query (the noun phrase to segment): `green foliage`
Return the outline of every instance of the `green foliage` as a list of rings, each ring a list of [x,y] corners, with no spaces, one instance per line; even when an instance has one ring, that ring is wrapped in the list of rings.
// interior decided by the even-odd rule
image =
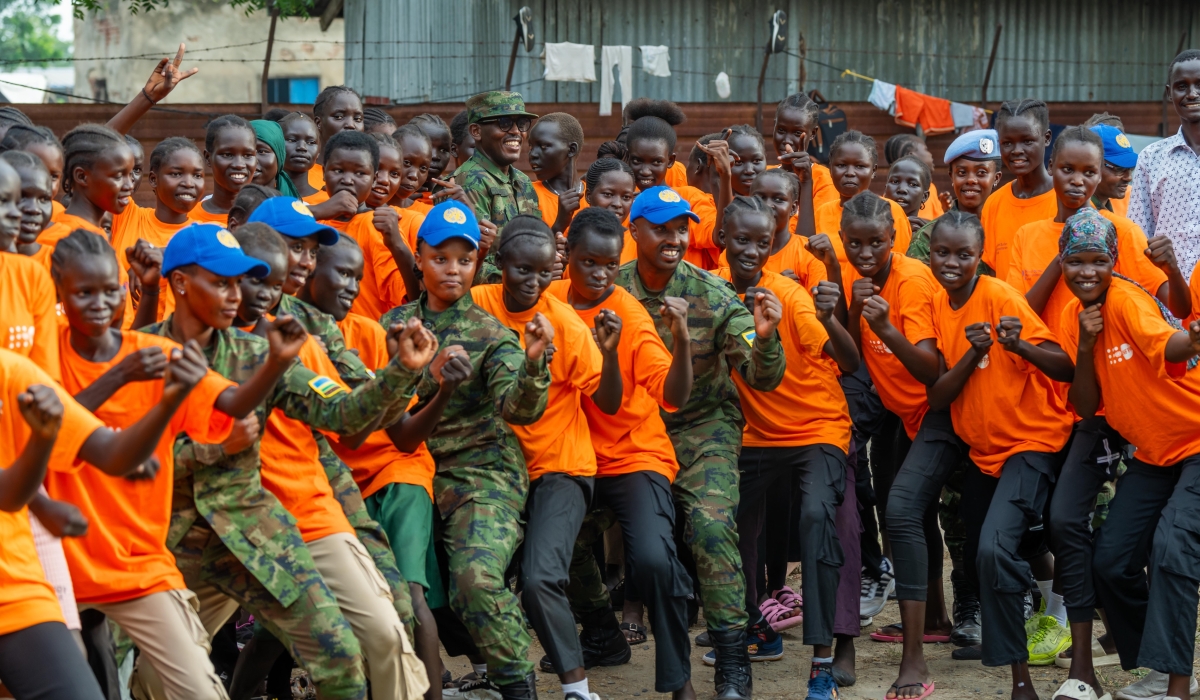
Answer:
[[[70,54],[70,45],[57,37],[57,27],[60,22],[60,17],[50,14],[44,4],[39,4],[31,0],[0,0],[0,66],[23,65],[45,65],[68,58]]]
[[[316,0],[229,0],[230,6],[243,8],[248,15],[256,11],[277,8],[282,16],[310,17]],[[117,3],[124,1],[133,14],[161,9],[169,5],[170,0],[71,0],[75,16],[82,19],[85,13],[105,10]],[[52,0],[35,0],[44,4]]]

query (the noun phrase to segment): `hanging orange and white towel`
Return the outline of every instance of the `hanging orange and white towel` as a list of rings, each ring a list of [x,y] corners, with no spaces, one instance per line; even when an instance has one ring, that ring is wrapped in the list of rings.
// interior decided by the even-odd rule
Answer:
[[[955,130],[950,101],[916,92],[897,85],[895,92],[895,121],[899,124],[910,127],[920,125],[926,135],[932,135],[951,132]]]

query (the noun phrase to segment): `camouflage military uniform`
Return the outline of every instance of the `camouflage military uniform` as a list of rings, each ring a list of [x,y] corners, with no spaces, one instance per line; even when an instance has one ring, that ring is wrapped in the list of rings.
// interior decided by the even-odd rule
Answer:
[[[354,387],[370,379],[373,375],[357,355],[347,347],[344,337],[332,316],[293,296],[284,294],[274,312],[275,315],[292,315],[308,333],[320,339],[325,348],[326,353],[337,368],[340,376],[349,386]]]
[[[366,684],[361,649],[331,592],[317,572],[315,564],[298,531],[294,517],[260,483],[259,444],[228,457],[219,445],[196,444],[183,435],[175,443],[177,469],[168,542],[190,589],[215,590],[253,613],[288,649],[313,680],[323,698],[366,698]],[[276,409],[322,430],[359,431],[394,402],[405,402],[419,376],[394,363],[360,388],[323,399],[310,385],[318,376],[296,361],[277,383],[273,391],[257,412],[260,423],[265,425],[268,411]],[[210,367],[225,377],[239,383],[248,380],[267,358],[268,341],[237,330],[215,331],[213,341],[205,351]],[[145,329],[148,333],[169,337],[173,317]],[[212,633],[224,620],[208,620],[205,627]],[[213,615],[201,609],[202,619]]]
[[[459,343],[468,353],[473,371],[470,379],[458,387],[426,444],[438,465],[433,484],[435,505],[442,521],[443,541],[449,564],[448,592],[451,608],[466,626],[487,663],[490,679],[502,685],[522,680],[534,669],[527,657],[531,641],[516,596],[507,588],[505,574],[521,538],[520,517],[529,487],[528,472],[519,444],[508,423],[525,425],[538,421],[545,409],[551,379],[545,359],[529,364],[514,332],[472,302],[471,294],[467,294],[441,314],[428,311],[426,297],[389,311],[380,321],[386,328],[416,316],[436,335],[442,348]],[[438,384],[427,371],[419,386],[417,412],[438,393]]]
[[[615,282],[633,294],[648,310],[666,347],[674,346],[670,330],[660,311],[663,296],[683,297],[688,303],[688,327],[691,340],[694,382],[690,402],[675,413],[662,413],[680,468],[673,486],[679,516],[677,521],[694,558],[706,622],[710,630],[725,631],[746,627],[745,588],[735,523],[739,494],[738,462],[744,422],[731,371],[738,371],[751,387],[765,392],[775,388],[784,377],[785,359],[777,333],[769,341],[754,342],[754,319],[728,282],[682,261],[664,291],[656,293],[645,290],[633,261],[622,266]]]

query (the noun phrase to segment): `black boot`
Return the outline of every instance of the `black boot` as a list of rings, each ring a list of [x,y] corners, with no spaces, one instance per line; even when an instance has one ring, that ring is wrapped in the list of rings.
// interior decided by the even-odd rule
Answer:
[[[714,683],[716,700],[749,700],[752,696],[752,678],[745,629],[728,631],[708,631],[716,654]]]
[[[951,573],[951,581],[954,598],[953,605],[953,619],[954,625],[950,638],[952,643],[959,647],[967,647],[979,645],[981,641],[980,603],[977,592],[973,591],[968,584],[963,573],[954,569]]]
[[[536,673],[530,672],[524,679],[516,682],[504,685],[497,684],[502,700],[537,700],[536,681]]]
[[[581,625],[580,642],[585,670],[598,666],[615,666],[628,663],[631,657],[631,648],[619,626],[616,616],[611,606],[580,615]]]

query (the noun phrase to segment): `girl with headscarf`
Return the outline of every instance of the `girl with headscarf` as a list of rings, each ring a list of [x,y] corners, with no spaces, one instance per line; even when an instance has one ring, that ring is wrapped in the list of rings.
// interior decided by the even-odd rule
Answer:
[[[265,120],[254,120],[250,122],[256,136],[256,146],[258,166],[252,181],[258,184],[274,187],[284,196],[300,198],[289,173],[281,167],[286,159],[286,145],[282,128],[277,122]]]

